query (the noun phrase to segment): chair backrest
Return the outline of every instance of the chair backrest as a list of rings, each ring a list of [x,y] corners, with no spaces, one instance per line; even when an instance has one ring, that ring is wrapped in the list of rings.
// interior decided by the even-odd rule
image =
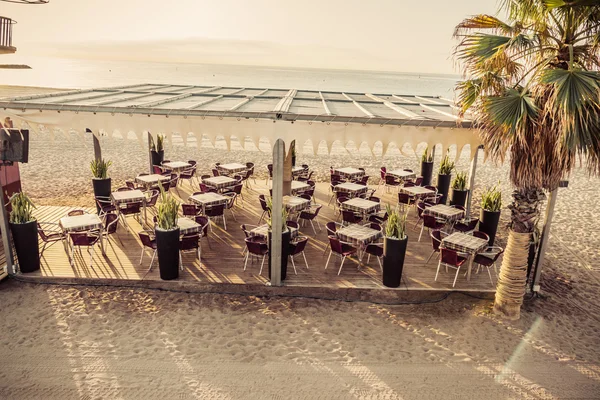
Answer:
[[[380,170],[380,175],[381,179],[385,179],[386,174],[387,170],[386,167],[381,167]]]
[[[333,183],[335,181],[339,182],[342,179],[340,175],[336,174],[332,174],[331,176],[330,174],[330,181]]]
[[[67,213],[67,216],[75,216],[84,215],[86,212],[83,210],[72,210]]]
[[[161,164],[169,163],[172,161],[170,160],[167,159],[163,160]]]
[[[355,223],[360,220],[355,214],[353,211],[346,210],[342,210],[342,218],[344,222]]]
[[[433,250],[438,251],[439,251],[442,238],[441,235],[441,230],[433,230],[429,233],[432,239],[432,244]]]
[[[229,199],[226,205],[226,208],[229,209],[233,208],[235,204],[235,200],[237,196],[238,195],[234,192],[226,192],[228,193],[223,193],[223,196],[229,197]]]
[[[176,176],[169,181],[169,186],[172,188],[176,188],[177,186],[178,181],[179,177],[177,176]]]
[[[193,165],[191,166],[195,166],[197,165],[197,161],[193,160],[188,160],[188,164]]]
[[[308,200],[311,200],[312,198],[313,197],[309,194],[305,192],[300,194],[299,193],[298,197]]]
[[[251,162],[247,162],[246,165],[247,168],[249,169],[253,169],[255,165],[255,164]]]
[[[335,222],[331,221],[326,223],[326,229],[329,235],[333,235],[336,233],[337,229],[337,225]]]
[[[162,186],[163,190],[163,191],[168,192],[171,186],[170,181],[171,180],[164,180],[166,181],[161,181],[159,184]]]
[[[125,214],[131,214],[138,213],[140,212],[143,205],[143,203],[141,202],[134,202],[130,203],[127,203],[125,208],[121,208],[120,211]]]
[[[242,195],[241,194],[243,188],[243,186],[242,184],[238,184],[234,186],[233,187],[233,192],[238,195]]]
[[[378,231],[382,231],[382,229],[381,225],[377,223],[372,222],[367,226],[370,228]]]
[[[298,223],[296,221],[288,220],[286,222],[286,226],[290,228],[294,228],[298,229],[299,227]]]
[[[203,175],[201,175],[201,180],[203,180],[211,177],[211,175],[205,174]]]
[[[154,165],[153,168],[153,173],[156,174],[160,174],[158,175],[162,174],[163,171],[161,167],[157,165]]]
[[[218,170],[219,169],[213,168],[212,171],[214,177],[220,176],[220,174]]]
[[[427,206],[425,202],[423,201],[419,201],[417,204],[417,213],[419,218],[421,218],[423,213],[423,212]]]
[[[128,191],[133,190],[132,188],[128,187],[119,187],[116,191],[120,192],[123,191]]]
[[[397,182],[395,177],[391,175],[385,175],[385,180],[386,184],[396,184]]]
[[[308,237],[302,236],[301,237],[297,237],[295,241],[294,242],[294,247],[291,255],[293,255],[298,254],[304,251],[308,241]]]
[[[88,232],[70,232],[69,235],[73,243],[73,245],[78,246],[90,246],[94,244],[95,244],[98,239],[98,236],[92,236],[88,235]]]
[[[328,236],[328,237],[332,251],[338,254],[342,254],[343,250],[342,249],[342,245],[339,239],[335,236]]]
[[[437,228],[437,222],[435,217],[431,215],[429,215],[423,214],[422,217],[424,222],[424,226],[428,228]]]
[[[129,181],[129,180],[125,182],[127,187],[133,190],[135,189],[135,185],[133,181]]]
[[[182,211],[184,216],[194,216],[198,214],[198,210],[196,205],[194,204],[182,204]]]
[[[307,184],[314,188],[316,184],[316,182],[309,179],[309,180],[306,181]]]
[[[415,186],[415,183],[411,181],[405,181],[403,185],[403,187],[411,187]]]
[[[217,167],[222,164],[219,162],[215,162],[214,166],[215,165]]]
[[[105,221],[104,228],[106,233],[108,234],[112,234],[116,233],[118,225],[118,215],[114,213],[108,213],[106,214],[105,215]]]
[[[460,205],[451,205],[450,207],[458,209],[464,211],[466,210],[464,206]]]
[[[410,204],[411,199],[409,194],[401,192],[399,192],[398,195],[398,202],[401,204]]]
[[[381,203],[381,199],[378,197],[375,196],[371,196],[367,199],[370,201],[377,202],[377,203]]]
[[[37,223],[38,233],[39,235],[44,242],[46,242],[48,239],[48,237],[44,231],[40,223],[39,222]]]
[[[476,237],[487,240],[489,241],[489,237],[485,232],[479,231],[473,231],[472,234],[475,238]]]
[[[150,196],[146,201],[146,206],[151,207],[155,206],[157,202],[158,197],[160,193],[158,190],[152,190]]]
[[[437,187],[431,185],[428,185],[424,186],[424,188],[434,191],[436,194],[437,192]]]
[[[192,234],[187,234],[182,236],[180,240],[180,250],[188,250],[197,249],[199,246],[199,242],[200,236],[197,232]]]
[[[417,177],[415,181],[415,185],[417,186],[421,186],[421,185],[423,181],[423,177]]]
[[[264,195],[260,194],[262,195],[259,195],[259,200],[263,211],[265,211],[270,212]]]
[[[440,248],[441,254],[441,262],[450,265],[457,266],[458,264],[458,255],[456,251],[442,247]]]
[[[308,164],[302,164],[301,167],[306,170],[310,167],[309,166]]]
[[[413,173],[413,170],[411,169],[403,169],[403,171]]]
[[[262,255],[266,252],[267,248],[267,244],[263,242],[259,241],[253,237],[249,237],[245,238],[245,243],[249,253],[257,255]]]
[[[365,175],[361,178],[360,182],[361,184],[366,185],[368,184],[368,180],[370,177],[371,176]]]
[[[471,220],[465,225],[467,226],[467,230],[471,231],[472,229],[473,231],[479,222],[479,219],[477,218],[475,218]]]
[[[208,233],[208,228],[210,221],[208,217],[204,216],[195,216],[195,222],[202,226],[202,231],[204,236],[206,236]]]
[[[218,204],[220,205],[215,205],[208,207],[206,207],[205,212],[206,216],[214,217],[218,216],[222,216],[224,212],[225,206],[224,204]]]

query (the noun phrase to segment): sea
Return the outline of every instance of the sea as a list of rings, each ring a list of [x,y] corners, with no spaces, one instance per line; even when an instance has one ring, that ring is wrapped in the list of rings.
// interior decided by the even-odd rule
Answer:
[[[0,84],[79,89],[107,87],[145,83],[210,86],[227,86],[251,88],[262,88],[311,90],[408,95],[428,95],[454,98],[454,88],[460,76],[456,75],[430,74],[407,72],[363,71],[347,69],[317,69],[259,66],[127,61],[118,61],[20,56],[19,62],[31,66],[32,69],[0,69]],[[2,63],[14,63],[8,56],[1,59]]]

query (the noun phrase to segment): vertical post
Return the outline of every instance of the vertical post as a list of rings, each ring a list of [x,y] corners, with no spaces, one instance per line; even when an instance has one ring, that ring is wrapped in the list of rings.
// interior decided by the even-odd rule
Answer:
[[[149,173],[152,174],[153,174],[153,166],[151,149],[152,141],[152,137],[150,132],[148,130],[147,135],[148,133],[147,139],[148,143],[148,147],[149,167]]]
[[[94,152],[95,161],[96,160],[101,160],[102,158],[101,148],[99,140],[97,136],[93,134],[92,130],[88,128],[86,128],[86,132],[88,133],[92,133]]]
[[[466,219],[470,219],[471,214],[472,200],[474,192],[475,180],[477,164],[480,146],[478,146],[475,151],[475,155],[471,162],[469,177],[469,192],[467,200],[466,213]]]
[[[15,266],[10,237],[10,228],[8,222],[8,217],[4,200],[4,194],[3,186],[0,180],[0,197],[1,201],[0,212],[0,228],[2,232],[2,242],[3,244],[6,262],[7,273],[11,275],[16,273]]]
[[[281,271],[280,267],[281,263],[282,243],[282,233],[283,183],[283,174],[285,155],[285,146],[283,140],[277,138],[273,150],[273,166],[272,197],[271,224],[272,241],[270,251],[271,263],[271,286],[281,286]]]
[[[546,209],[545,221],[541,236],[541,241],[535,269],[534,278],[532,284],[532,288],[534,292],[538,292],[540,289],[539,281],[541,276],[541,272],[547,248],[552,220],[558,192],[557,187],[551,192],[548,205]]]

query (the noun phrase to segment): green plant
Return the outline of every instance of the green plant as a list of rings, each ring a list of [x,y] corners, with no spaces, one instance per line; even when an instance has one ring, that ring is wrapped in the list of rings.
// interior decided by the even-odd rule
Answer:
[[[498,188],[498,185],[493,186],[493,187],[486,189],[482,195],[481,207],[485,210],[495,212],[501,210],[502,203],[501,198],[501,193]]]
[[[439,174],[444,175],[450,175],[455,166],[455,163],[450,161],[447,153],[442,160],[440,164],[439,170]]]
[[[272,225],[272,199],[273,198],[269,197],[266,199],[267,203],[268,214],[266,220],[266,221],[270,229]],[[282,231],[286,231],[287,229],[287,225],[286,223],[288,215],[288,212],[284,204],[282,207]]]
[[[175,198],[167,192],[165,192],[161,185],[159,185],[160,193],[160,200],[158,204],[157,211],[157,221],[158,227],[164,230],[174,230],[177,226],[177,220],[178,216],[179,204]]]
[[[155,142],[152,136],[151,134],[150,136],[150,143],[151,151],[159,152],[164,150],[164,135],[158,134],[157,135],[157,139],[155,144]]]
[[[422,155],[421,160],[423,162],[433,162],[433,154],[430,152],[428,147],[426,147]]]
[[[90,167],[94,178],[101,179],[107,179],[108,175],[108,169],[112,164],[111,160],[106,161],[103,159],[96,159],[90,162]]]
[[[385,234],[387,238],[404,239],[406,236],[406,227],[407,213],[401,214],[397,211],[391,208],[389,204],[386,207],[388,218],[385,230]]]
[[[456,176],[453,180],[452,184],[452,188],[456,190],[460,190],[462,191],[466,190],[467,184],[467,174],[464,172],[457,172]]]
[[[33,209],[35,209],[35,206],[31,200],[26,194],[22,192],[18,192],[13,195],[9,200],[11,207],[10,218],[10,222],[14,224],[22,224],[30,222],[35,220],[32,214]]]

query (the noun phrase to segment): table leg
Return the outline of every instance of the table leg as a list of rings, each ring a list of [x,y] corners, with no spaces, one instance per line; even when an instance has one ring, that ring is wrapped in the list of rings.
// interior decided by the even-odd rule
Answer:
[[[105,256],[106,255],[105,250],[103,228],[101,228],[100,233],[100,242],[102,254]]]
[[[470,281],[471,277],[472,266],[473,264],[474,255],[469,255],[469,261],[467,275],[467,281]]]
[[[144,221],[142,225],[142,229],[144,229],[147,224],[147,213],[146,200],[145,202],[144,200],[143,205]]]

